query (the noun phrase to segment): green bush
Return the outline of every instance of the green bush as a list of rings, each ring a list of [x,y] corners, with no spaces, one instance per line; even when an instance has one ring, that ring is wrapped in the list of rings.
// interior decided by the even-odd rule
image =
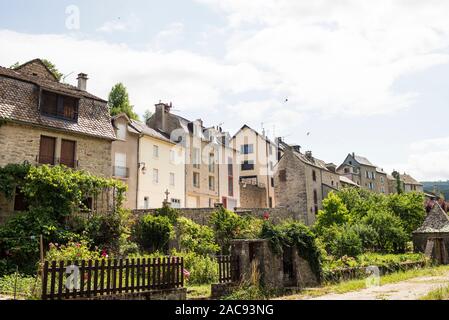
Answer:
[[[41,290],[41,280],[37,277],[32,277],[20,274],[11,274],[0,277],[0,294],[8,295],[13,297],[15,292],[17,297],[29,299],[39,299]]]
[[[187,283],[191,285],[196,284],[205,284],[216,283],[218,280],[218,264],[215,258],[210,257],[196,254],[193,252],[188,252],[186,253],[173,251],[172,254],[174,256],[180,256],[184,258],[184,268],[189,271],[190,275],[187,280]]]
[[[178,218],[177,229],[178,229],[180,246],[182,251],[191,251],[203,255],[214,254],[218,252],[220,248],[215,242],[215,238],[214,231],[209,227],[200,225],[184,217],[180,217],[182,218]]]
[[[70,242],[65,245],[60,245],[56,243],[49,243],[49,249],[46,254],[45,259],[49,261],[64,261],[97,260],[102,258],[99,250],[91,250],[88,241],[82,240],[78,242]],[[102,252],[106,255],[107,251]]]
[[[133,235],[135,242],[139,244],[143,249],[151,252],[156,251],[166,251],[168,247],[168,242],[173,236],[174,229],[169,218],[165,216],[154,216],[150,214],[142,217],[134,226]]]
[[[317,216],[317,219],[314,227],[320,235],[322,230],[333,225],[342,225],[350,222],[350,216],[349,212],[341,198],[333,192],[331,192],[326,199],[323,200],[323,210],[320,210]]]
[[[165,206],[163,207],[155,210],[155,216],[163,216],[169,218],[170,222],[173,224],[175,224],[176,223],[179,216],[179,212],[177,209],[169,207],[170,206]]]
[[[240,238],[249,239],[255,239],[260,238],[264,222],[264,221],[265,220],[248,215],[242,217],[243,221],[242,224],[242,228],[239,235]]]
[[[220,246],[223,253],[227,254],[229,252],[230,242],[232,239],[236,239],[240,234],[241,231],[244,226],[244,221],[240,216],[233,212],[222,207],[212,213],[209,221],[215,232],[216,240]]]
[[[385,210],[369,210],[367,215],[363,219],[363,223],[368,225],[374,229],[377,232],[376,249],[382,252],[389,253],[400,253],[405,251],[408,237],[402,226],[401,219],[389,211]]]
[[[395,194],[389,195],[388,200],[388,205],[392,212],[401,219],[406,233],[410,236],[409,239],[411,239],[411,235],[413,231],[420,227],[424,220],[426,213],[423,205],[424,201],[424,195],[421,193],[412,192],[414,193],[409,193]]]

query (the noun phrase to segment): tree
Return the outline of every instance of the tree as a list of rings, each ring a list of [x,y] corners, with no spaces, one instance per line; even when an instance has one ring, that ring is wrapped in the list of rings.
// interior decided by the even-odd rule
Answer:
[[[150,119],[153,114],[150,110],[147,109],[144,114],[143,116],[145,123],[147,123],[149,119]]]
[[[138,120],[139,118],[137,114],[133,110],[133,106],[130,104],[129,97],[126,87],[122,83],[118,83],[111,89],[108,100],[109,105],[110,109],[110,114],[113,116],[121,113],[125,113],[130,119]]]
[[[57,79],[59,81],[60,81],[63,75],[56,67],[52,62],[46,59],[41,59],[41,60],[44,64],[52,73]],[[17,62],[10,66],[11,69],[16,69],[22,65],[18,62]]]
[[[399,172],[395,171],[394,172],[393,170],[392,175],[396,180],[396,192],[399,194],[403,193],[402,186],[402,185]]]
[[[326,199],[323,200],[323,210],[319,211],[315,227],[319,235],[323,229],[329,227],[333,225],[342,225],[350,221],[350,215],[348,210],[340,197],[333,192],[331,192]]]
[[[402,221],[405,230],[407,234],[411,236],[412,232],[418,228],[423,222],[425,217],[424,196],[422,193],[404,193],[400,194],[393,194],[388,197],[389,206],[396,216],[398,216]]]

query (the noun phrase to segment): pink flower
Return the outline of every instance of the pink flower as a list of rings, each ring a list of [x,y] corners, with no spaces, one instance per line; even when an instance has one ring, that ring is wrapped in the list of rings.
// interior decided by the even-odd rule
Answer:
[[[106,250],[104,249],[103,248],[101,255],[103,258],[108,258],[108,255]]]
[[[183,273],[186,278],[189,278],[190,276],[190,272],[188,270],[184,269],[183,268]]]
[[[268,212],[265,212],[263,216],[264,221],[265,220],[269,220],[270,216]]]
[[[80,248],[81,244],[79,242],[78,244],[77,242],[76,247]]]

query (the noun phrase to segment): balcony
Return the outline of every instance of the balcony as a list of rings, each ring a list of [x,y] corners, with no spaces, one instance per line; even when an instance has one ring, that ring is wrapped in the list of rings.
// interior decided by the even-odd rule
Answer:
[[[71,158],[70,159],[66,158],[61,158],[39,154],[40,155],[36,155],[35,160],[37,164],[48,165],[52,165],[50,166],[61,164],[59,165],[64,165],[70,168],[74,168],[74,169],[79,167],[79,163],[78,160],[75,160]]]
[[[114,177],[123,178],[128,178],[129,176],[129,169],[128,167],[114,166],[113,167],[113,175]]]

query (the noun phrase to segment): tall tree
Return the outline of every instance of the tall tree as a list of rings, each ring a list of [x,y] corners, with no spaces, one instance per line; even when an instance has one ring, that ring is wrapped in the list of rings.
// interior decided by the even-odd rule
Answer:
[[[126,87],[122,83],[118,83],[111,89],[108,100],[109,105],[110,109],[110,114],[113,116],[121,113],[125,113],[130,119],[139,120],[138,116],[133,110],[133,106],[130,104],[129,97]]]
[[[399,172],[395,171],[393,171],[392,175],[396,180],[396,190],[398,194],[401,194],[403,192],[402,187],[402,185]]]

